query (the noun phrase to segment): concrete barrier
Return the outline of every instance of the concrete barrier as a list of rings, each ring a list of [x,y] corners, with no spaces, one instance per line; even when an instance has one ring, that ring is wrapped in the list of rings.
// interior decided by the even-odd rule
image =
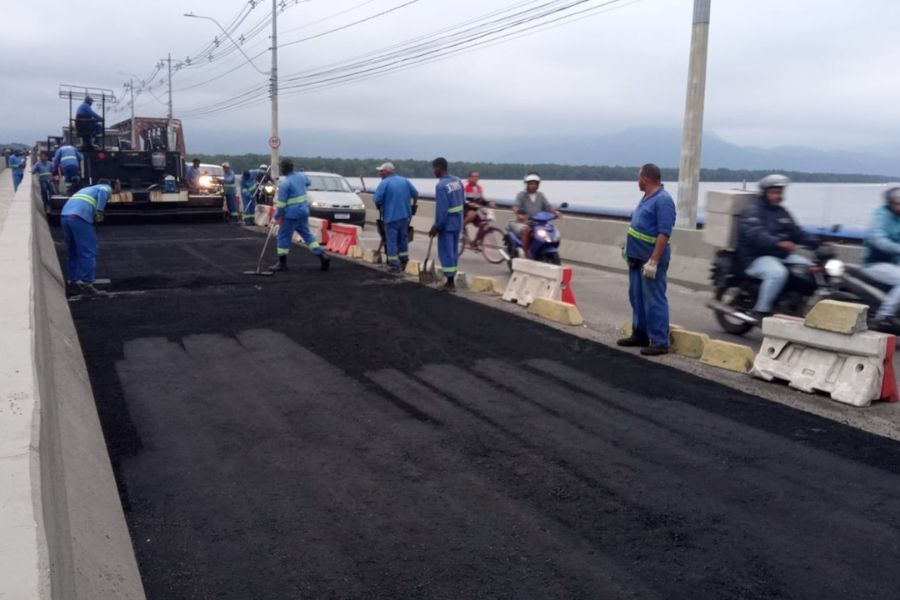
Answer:
[[[64,281],[50,234],[31,178],[26,178],[15,196],[9,183],[0,181],[0,277],[16,284],[0,286],[0,334],[6,353],[0,361],[0,379],[3,383],[0,405],[0,598],[140,599],[145,596],[104,441],[78,339],[64,294]]]
[[[557,300],[553,300],[548,298],[536,298],[529,307],[527,312],[564,325],[569,325],[578,326],[583,324],[584,320],[579,310],[575,305]]]
[[[627,222],[583,216],[564,215],[556,224],[560,232],[562,240],[560,250],[564,263],[577,263],[592,267],[623,272],[628,269],[620,254],[625,242]],[[668,272],[669,280],[696,288],[709,287],[709,269],[717,247],[704,241],[703,230],[676,229],[671,240],[673,256]],[[424,196],[420,201],[417,215],[411,220],[415,230],[423,233],[429,230],[434,221],[434,203]],[[846,262],[857,263],[861,261],[862,247],[837,245],[838,256]],[[360,193],[367,208],[367,220],[374,224],[378,216],[378,212],[371,200],[371,193]],[[503,207],[496,207],[496,225],[501,228],[514,219],[511,211]]]
[[[514,258],[513,263],[513,272],[502,296],[503,300],[517,303],[523,306],[528,306],[538,298],[545,298],[555,300],[564,300],[564,289],[568,284],[571,278],[571,268],[544,263],[526,259]]]

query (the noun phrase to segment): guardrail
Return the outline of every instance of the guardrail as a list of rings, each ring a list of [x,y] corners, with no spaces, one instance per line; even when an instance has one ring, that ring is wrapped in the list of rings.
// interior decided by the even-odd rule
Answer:
[[[560,250],[564,262],[579,264],[591,267],[623,272],[627,270],[621,250],[625,242],[627,217],[608,218],[565,211],[564,217],[555,223],[559,229],[562,240]],[[676,229],[671,240],[673,256],[668,273],[670,280],[696,288],[708,287],[710,266],[717,248],[703,241],[703,232],[699,229]],[[434,204],[431,197],[422,196],[417,216],[413,218],[413,226],[417,231],[428,232],[434,220]],[[836,246],[840,257],[847,262],[860,262],[863,249],[857,245],[840,245]],[[509,206],[498,205],[496,210],[498,226],[505,229],[507,222],[514,220]],[[369,192],[361,192],[361,196],[367,207],[367,222],[374,223],[378,214]]]
[[[34,180],[27,176],[15,195],[10,182],[0,182],[0,276],[7,284],[0,287],[0,335],[5,353],[0,361],[0,380],[3,384],[0,406],[0,568],[0,598],[143,599],[143,589],[99,421],[84,361],[64,291],[64,281]]]

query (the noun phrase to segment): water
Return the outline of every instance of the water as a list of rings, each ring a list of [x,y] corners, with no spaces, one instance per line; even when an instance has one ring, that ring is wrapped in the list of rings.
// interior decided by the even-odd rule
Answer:
[[[796,183],[787,188],[785,206],[805,228],[829,228],[839,225],[842,230],[864,230],[868,224],[874,209],[882,203],[884,190],[897,184],[864,184]],[[540,188],[555,206],[568,201],[570,210],[590,212],[630,213],[642,195],[635,182],[619,181],[543,181]],[[502,180],[481,180],[486,196],[501,203],[509,203],[523,187],[522,181]],[[705,212],[706,192],[711,190],[740,189],[744,186],[739,182],[701,182],[699,215]],[[435,180],[412,179],[414,184],[424,196],[433,195]],[[373,189],[378,183],[378,178],[365,178],[367,189]],[[666,187],[675,198],[677,191],[677,182],[667,182]],[[747,189],[755,189],[755,184],[747,183]],[[351,184],[359,185],[358,180],[351,180]]]

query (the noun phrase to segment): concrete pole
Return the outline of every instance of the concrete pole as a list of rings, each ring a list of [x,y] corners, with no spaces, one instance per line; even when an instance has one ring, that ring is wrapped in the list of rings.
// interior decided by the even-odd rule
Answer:
[[[167,129],[166,136],[167,134],[167,150],[171,150],[174,142],[174,136],[172,130],[173,108],[172,81],[172,68],[171,53],[168,53],[167,63],[168,61],[168,106]],[[183,161],[186,157],[182,157]]]
[[[131,116],[131,144],[132,150],[138,150],[137,145],[137,137],[135,117],[135,109],[134,92],[133,77],[129,81]]]
[[[697,220],[699,176],[700,169],[708,47],[708,41],[711,0],[694,0],[693,24],[683,134],[683,139],[677,196],[678,209],[677,226],[685,228],[696,228]]]
[[[277,36],[277,0],[272,0],[272,47],[271,80],[271,139],[279,139],[278,114],[278,78],[277,55],[278,51]],[[272,145],[271,149],[270,164],[270,174],[273,179],[279,177],[279,148]]]

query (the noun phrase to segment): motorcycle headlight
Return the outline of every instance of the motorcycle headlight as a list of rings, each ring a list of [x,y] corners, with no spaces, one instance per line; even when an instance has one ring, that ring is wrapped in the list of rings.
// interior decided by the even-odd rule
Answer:
[[[273,194],[275,193],[275,189],[274,185],[270,184],[266,184],[264,187],[264,192],[267,194]]]
[[[843,276],[846,270],[845,262],[837,259],[831,259],[826,262],[825,266],[825,270],[827,274],[831,277],[836,278]]]
[[[543,240],[548,241],[550,240],[550,236],[547,230],[541,229],[536,232],[536,237],[537,237]]]

